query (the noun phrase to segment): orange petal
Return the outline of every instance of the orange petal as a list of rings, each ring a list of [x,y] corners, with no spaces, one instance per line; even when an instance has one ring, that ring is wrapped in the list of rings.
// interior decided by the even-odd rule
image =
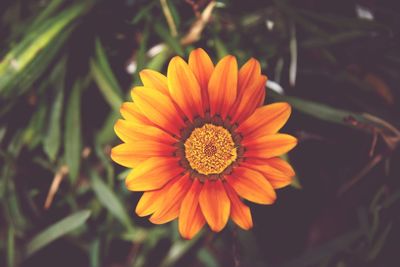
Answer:
[[[164,187],[158,190],[148,191],[144,192],[137,205],[135,211],[138,215],[142,217],[147,216],[155,212],[159,207],[163,201],[165,196],[165,192]]]
[[[139,153],[135,153],[134,147],[133,149],[131,145],[129,145],[124,143],[116,146],[112,148],[111,153],[111,157],[114,161],[123,166],[130,168],[134,168],[143,161],[145,160],[150,156],[146,155],[143,155]]]
[[[118,120],[115,125],[114,129],[118,137],[123,141],[127,143],[134,143],[139,141],[146,140],[158,142],[168,144],[173,144],[179,141],[163,130],[159,128],[151,126],[147,126],[135,123],[135,122],[123,120]]]
[[[260,99],[265,91],[265,87],[267,76],[259,75],[253,83],[244,89],[244,92],[242,96],[239,96],[230,112],[231,116],[231,123],[235,123],[236,121],[241,122],[246,119],[252,114],[253,114],[256,109],[260,104]]]
[[[202,188],[202,184],[196,178],[193,182],[191,187],[182,202],[179,215],[179,231],[182,237],[186,239],[190,239],[196,235],[205,224],[205,220],[199,206],[199,195]]]
[[[205,110],[209,110],[208,83],[212,73],[214,70],[214,66],[212,61],[206,52],[203,49],[199,48],[194,50],[190,53],[188,63],[193,72],[196,77],[201,89],[203,108]]]
[[[230,110],[236,99],[237,95],[238,70],[236,58],[232,56],[228,55],[219,61],[214,70],[210,78],[208,85],[208,92],[210,104],[210,112],[212,116],[216,114],[221,115],[223,119],[225,119],[229,110]]]
[[[238,95],[241,96],[244,94],[246,89],[250,87],[254,87],[255,84],[261,75],[261,67],[259,63],[256,59],[252,58],[250,58],[240,69],[238,75]]]
[[[220,179],[214,181],[206,180],[203,187],[199,197],[199,204],[204,216],[212,231],[217,232],[221,231],[225,226],[229,218],[230,210],[230,201],[225,191],[225,189]]]
[[[234,190],[228,183],[224,183],[224,186],[228,196],[231,202],[231,213],[230,215],[232,219],[237,225],[246,230],[247,230],[253,227],[253,223],[250,208],[243,203],[239,198],[237,194]]]
[[[258,172],[245,167],[237,167],[230,176],[226,177],[226,179],[228,182],[240,196],[246,199],[255,203],[262,204],[272,204],[276,199],[276,194],[272,186],[262,174]]]
[[[164,199],[160,205],[159,209],[150,217],[150,221],[155,224],[161,224],[169,222],[178,217],[181,204],[189,189],[193,181],[190,179],[188,174],[182,175],[184,176],[179,176],[168,183],[168,185],[171,184],[168,189]]]
[[[291,112],[291,108],[289,104],[284,102],[267,105],[259,108],[253,113],[253,114],[242,123],[238,127],[236,131],[241,133],[246,136],[252,135],[254,137],[260,137],[258,136],[273,134],[279,131],[284,125],[288,119]]]
[[[290,184],[295,173],[293,169],[289,163],[280,158],[269,158],[271,159],[259,160],[249,160],[243,163],[242,165],[260,172],[265,176],[274,188],[281,188]]]
[[[137,124],[150,125],[155,125],[145,117],[141,112],[135,103],[130,102],[126,102],[121,105],[120,112],[123,118],[127,120]]]
[[[163,94],[168,96],[169,94],[167,81],[167,77],[159,72],[148,69],[143,69],[145,70],[140,71],[139,75],[144,87],[155,89]]]
[[[180,57],[176,56],[170,61],[167,72],[169,92],[172,98],[177,104],[188,118],[192,122],[193,118],[197,115],[203,116],[204,114],[202,103],[202,99],[201,90],[196,78],[192,71],[186,62]]]
[[[176,109],[171,99],[167,96],[157,91],[148,88],[142,87],[135,87],[132,91],[132,97],[139,108],[144,115],[151,121],[163,129],[177,136],[180,136],[180,129],[184,127],[185,125],[182,119]]]
[[[183,172],[183,169],[179,166],[178,159],[174,158],[164,157],[152,157],[143,162],[131,171],[125,181],[126,186],[128,190],[135,191],[146,191],[159,189],[163,186],[169,181],[175,177],[179,174]]]
[[[245,157],[264,158],[270,158],[274,157],[279,156],[289,151],[296,146],[297,142],[296,138],[290,135],[286,134],[272,134],[274,135],[269,135],[257,138],[252,138],[245,137],[242,141],[242,145],[246,148],[244,155]]]

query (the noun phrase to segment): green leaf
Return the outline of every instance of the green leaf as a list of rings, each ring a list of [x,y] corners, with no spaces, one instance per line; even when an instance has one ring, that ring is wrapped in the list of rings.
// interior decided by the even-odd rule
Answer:
[[[197,257],[200,262],[206,267],[218,267],[220,266],[214,256],[208,249],[203,247],[197,253]]]
[[[166,256],[160,265],[161,267],[165,267],[174,266],[175,263],[191,248],[195,245],[202,235],[203,234],[199,233],[193,239],[189,240],[181,240],[174,242],[167,254]]]
[[[37,78],[45,69],[54,55],[56,51],[60,48],[62,43],[55,46],[52,44],[59,39],[61,34],[65,32],[68,36],[69,31],[65,31],[74,20],[85,12],[88,2],[84,1],[71,7],[62,12],[57,16],[46,20],[41,23],[30,32],[26,33],[22,41],[5,55],[5,56],[0,62],[0,96],[7,97],[11,95],[17,95],[21,93],[29,87],[23,83],[25,79],[32,80],[31,72],[35,73],[34,78]],[[49,59],[47,56],[46,65],[40,64],[35,60],[40,54],[46,58],[47,52],[47,48],[54,50]],[[25,85],[16,87],[19,83]],[[60,40],[65,41],[65,36]],[[17,88],[16,91],[12,89]]]
[[[31,150],[36,147],[43,137],[43,131],[46,119],[47,111],[47,106],[45,103],[44,99],[41,99],[38,106],[36,111],[33,115],[28,126],[27,127],[24,132],[23,139],[23,143],[27,145],[30,150]]]
[[[68,102],[66,113],[64,142],[65,156],[65,161],[68,166],[69,170],[69,174],[73,182],[75,181],[78,175],[80,167],[82,146],[81,125],[81,101],[82,83],[79,79],[74,85]]]
[[[101,257],[100,256],[100,238],[97,238],[90,244],[89,251],[90,267],[97,267],[101,265],[100,262]]]
[[[101,92],[106,102],[108,102],[113,110],[118,111],[121,105],[123,100],[122,96],[122,92],[118,83],[112,71],[108,61],[104,50],[99,40],[97,38],[96,43],[96,55],[95,59],[90,60],[91,73]]]
[[[120,118],[120,114],[119,111],[114,111],[113,109],[113,111],[109,113],[107,117],[104,120],[104,122],[100,130],[98,130],[95,138],[96,142],[96,145],[102,146],[103,145],[110,143],[117,138],[116,137],[114,130],[114,125],[116,121]]]
[[[170,57],[172,52],[171,51],[170,49],[166,48],[156,55],[150,60],[149,61],[147,65],[147,68],[158,71],[161,71],[166,62]]]
[[[116,93],[112,86],[112,84],[107,80],[106,75],[105,73],[95,61],[91,60],[90,62],[91,72],[94,79],[94,80],[98,86],[105,100],[110,106],[113,110],[118,111],[122,103],[122,97]]]
[[[96,57],[95,59],[100,66],[101,69],[106,76],[107,79],[110,84],[111,88],[115,91],[114,92],[120,96],[122,96],[122,91],[118,82],[113,72],[109,62],[105,51],[99,39],[96,39],[95,43]]]
[[[4,137],[7,131],[6,127],[4,126],[0,126],[0,144],[1,144]]]
[[[50,116],[47,128],[46,138],[44,138],[44,150],[51,161],[54,162],[57,154],[59,150],[61,141],[61,120],[63,105],[64,98],[65,76],[66,58],[63,58],[57,66],[53,73],[53,82],[54,90],[56,90],[54,98],[51,109]]]
[[[319,37],[314,37],[307,40],[305,40],[301,42],[301,46],[305,48],[309,48],[322,47],[351,41],[355,39],[358,39],[362,37],[369,36],[370,34],[369,32],[355,31],[345,31],[347,32],[342,32],[334,34],[330,34],[329,36]]]
[[[126,212],[126,211],[118,198],[114,193],[100,178],[97,173],[93,172],[91,174],[91,180],[92,188],[95,193],[97,198],[103,206],[121,222],[127,229],[132,230],[133,227],[131,223],[131,220]]]
[[[15,266],[15,233],[14,229],[12,225],[11,224],[7,230],[7,266]]]
[[[57,239],[67,234],[73,230],[84,224],[90,216],[91,211],[87,210],[82,210],[66,217],[63,219],[50,226],[38,234],[27,244],[26,251],[26,257],[29,257],[41,249]]]
[[[168,46],[177,54],[181,56],[184,56],[184,52],[182,47],[178,39],[174,37],[170,34],[168,29],[163,26],[163,25],[159,23],[155,23],[154,25],[154,29],[155,31]]]
[[[327,105],[318,103],[312,101],[290,96],[283,96],[275,92],[270,90],[269,92],[270,96],[277,100],[287,102],[291,104],[293,108],[301,112],[316,118],[326,121],[349,126],[353,126],[345,120],[350,117],[351,117],[359,121],[365,121],[361,114],[355,113],[347,110],[337,109]]]
[[[229,54],[227,47],[225,45],[219,37],[215,36],[214,40],[214,44],[218,59],[220,59]]]
[[[382,250],[384,246],[388,236],[392,228],[392,222],[390,222],[381,233],[374,244],[373,245],[367,257],[367,261],[373,261],[379,254]]]

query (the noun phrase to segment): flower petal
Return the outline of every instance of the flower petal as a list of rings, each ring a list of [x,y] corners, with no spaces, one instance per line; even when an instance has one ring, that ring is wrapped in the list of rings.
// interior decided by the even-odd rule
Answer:
[[[208,85],[208,92],[210,103],[210,112],[211,116],[216,114],[221,115],[224,120],[235,101],[237,96],[238,69],[237,64],[236,58],[232,56],[228,55],[219,61],[214,70],[210,78]]]
[[[147,216],[153,213],[157,210],[158,210],[162,203],[164,199],[166,191],[163,186],[163,188],[157,190],[149,191],[144,192],[137,205],[135,211],[138,215],[138,216],[142,217]]]
[[[201,89],[203,108],[205,110],[209,110],[208,83],[212,73],[214,70],[214,66],[212,61],[206,52],[203,49],[199,48],[194,50],[190,53],[188,63],[193,72],[196,77]]]
[[[122,116],[124,119],[132,122],[137,124],[148,125],[155,125],[145,117],[134,102],[126,102],[121,105],[120,112]]]
[[[256,109],[260,104],[260,99],[265,91],[265,85],[267,80],[266,76],[261,75],[256,78],[251,85],[245,89],[243,95],[238,98],[232,108],[230,112],[231,118],[231,123],[235,123],[236,121],[241,122],[246,119],[252,114],[253,114]]]
[[[237,225],[246,230],[247,230],[253,227],[253,223],[250,208],[243,203],[239,198],[237,194],[234,190],[229,184],[230,183],[224,183],[224,186],[227,194],[231,202],[231,213],[230,215],[232,219]]]
[[[176,150],[174,146],[152,141],[141,140],[128,143],[124,143],[112,148],[111,153],[111,158],[116,162],[123,166],[133,168],[137,166],[137,164],[148,158],[156,156],[170,156],[172,157]]]
[[[204,216],[212,231],[217,232],[221,231],[225,226],[229,218],[230,210],[230,201],[225,191],[225,189],[220,179],[214,181],[206,180],[202,190],[199,197],[199,204]]]
[[[263,135],[267,135],[277,133],[284,125],[287,121],[289,117],[291,112],[291,108],[289,104],[284,102],[267,105],[259,108],[253,113],[253,114],[237,127],[237,132],[241,133],[246,136],[252,135],[254,137],[258,137]]]
[[[159,189],[163,186],[169,181],[184,171],[179,165],[177,158],[169,157],[152,157],[143,162],[131,171],[125,181],[126,186],[128,190],[135,191],[146,191]]]
[[[166,144],[173,144],[179,141],[163,130],[157,127],[141,125],[131,121],[122,120],[118,120],[115,125],[114,129],[118,137],[123,141],[127,143],[132,143],[137,142],[142,140],[146,140],[153,141]]]
[[[193,118],[197,115],[203,116],[204,114],[202,104],[202,100],[201,89],[194,74],[186,62],[180,57],[176,56],[170,62],[168,68],[168,84],[169,92],[172,98],[177,104],[188,118],[193,122]]]
[[[272,204],[276,199],[276,194],[272,186],[262,174],[258,172],[245,167],[237,167],[230,176],[227,176],[226,179],[230,186],[232,186],[237,193],[242,197],[246,199],[255,203],[262,204]]]
[[[169,97],[164,95],[160,92],[143,87],[135,87],[132,91],[132,97],[139,108],[144,115],[151,121],[163,129],[177,136],[180,136],[180,129],[184,127],[185,125],[182,119],[176,109],[172,101]]]
[[[272,134],[274,135],[269,135],[257,138],[248,138],[247,136],[242,140],[242,144],[245,148],[244,157],[265,158],[270,158],[274,157],[279,156],[289,151],[296,146],[297,142],[296,138],[290,135],[286,134]]]
[[[246,89],[250,87],[254,87],[255,84],[261,75],[261,67],[259,63],[256,59],[252,58],[250,58],[240,69],[238,75],[238,95],[241,96],[246,93]]]
[[[163,94],[168,96],[169,94],[167,81],[167,77],[159,72],[148,69],[143,69],[145,70],[140,71],[139,75],[144,87],[155,89]]]
[[[284,160],[280,158],[269,158],[271,159],[259,160],[249,160],[243,163],[242,165],[260,172],[265,176],[274,188],[281,188],[290,184],[295,173],[291,165]]]
[[[160,153],[158,153],[153,150],[152,152],[156,154],[154,154],[149,156],[149,154],[142,155],[141,153],[136,151],[134,147],[130,144],[123,143],[112,148],[111,153],[111,157],[114,161],[123,166],[130,168],[134,168],[143,161],[152,156],[156,156]]]
[[[202,188],[202,184],[196,178],[193,182],[191,187],[182,202],[179,215],[179,231],[183,238],[190,239],[196,235],[205,224],[205,220],[199,206],[199,195]]]
[[[179,176],[175,179],[168,183],[172,185],[168,189],[164,199],[159,208],[150,218],[150,221],[155,224],[163,224],[168,222],[178,217],[181,204],[189,189],[193,181],[190,179],[188,174],[182,175],[184,176]]]

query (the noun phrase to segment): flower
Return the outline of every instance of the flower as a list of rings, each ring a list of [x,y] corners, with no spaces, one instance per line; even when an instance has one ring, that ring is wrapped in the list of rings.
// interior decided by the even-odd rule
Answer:
[[[184,238],[191,239],[207,223],[212,231],[219,232],[225,227],[229,217],[239,226],[244,229],[250,229],[253,225],[250,209],[241,199],[261,204],[273,204],[276,198],[275,189],[283,187],[291,183],[294,172],[290,165],[278,157],[292,149],[298,141],[293,136],[277,133],[290,117],[291,107],[286,103],[276,103],[264,106],[266,76],[262,75],[259,62],[253,58],[249,60],[238,70],[236,58],[230,55],[222,58],[215,67],[204,49],[197,49],[191,52],[187,64],[181,57],[173,57],[169,64],[166,76],[148,69],[139,72],[143,85],[132,89],[133,102],[122,103],[121,113],[124,120],[118,120],[115,125],[115,132],[124,143],[113,148],[111,154],[112,159],[121,165],[133,169],[126,178],[126,187],[132,191],[145,191],[136,206],[136,213],[140,216],[150,216],[150,221],[156,224],[163,224],[178,218],[179,231]]]

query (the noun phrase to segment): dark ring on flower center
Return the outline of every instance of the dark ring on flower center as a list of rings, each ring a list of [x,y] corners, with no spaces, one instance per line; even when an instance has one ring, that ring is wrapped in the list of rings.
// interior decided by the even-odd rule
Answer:
[[[231,123],[229,118],[223,119],[219,115],[211,116],[208,111],[204,117],[196,117],[193,122],[187,121],[186,126],[181,132],[181,136],[180,141],[176,144],[177,146],[176,156],[180,158],[180,165],[189,173],[191,178],[195,179],[196,178],[203,182],[208,179],[210,180],[223,179],[224,176],[231,173],[233,168],[240,163],[243,159],[244,148],[241,144],[242,136],[235,132],[237,125]],[[193,168],[193,158],[190,159],[192,162],[189,162],[186,152],[185,143],[187,148],[188,140],[192,135],[195,130],[198,131],[204,127],[213,128],[223,128],[218,130],[223,132],[224,131],[229,134],[229,138],[232,142],[232,147],[234,150],[234,154],[227,154],[227,163],[220,168],[224,169],[216,173],[209,173],[205,174],[195,168]],[[218,145],[212,141],[208,143],[204,143],[202,147],[203,158],[206,157],[214,157],[218,152]]]

